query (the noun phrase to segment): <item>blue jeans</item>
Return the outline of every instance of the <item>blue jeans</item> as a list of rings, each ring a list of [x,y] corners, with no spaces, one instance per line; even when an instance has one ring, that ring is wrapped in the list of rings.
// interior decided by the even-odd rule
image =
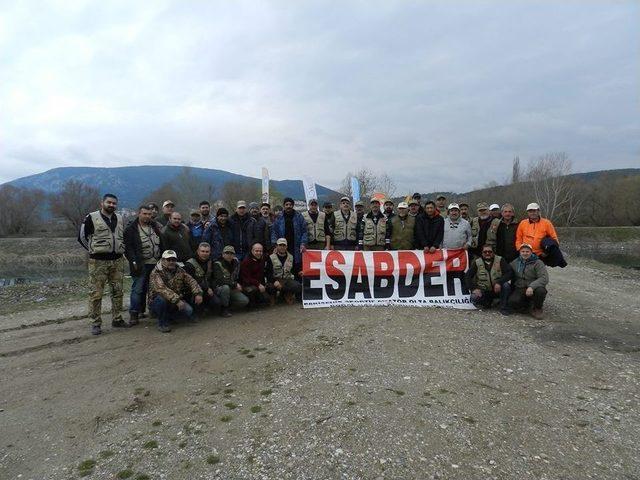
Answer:
[[[133,282],[130,297],[130,304],[129,313],[144,313],[146,308],[146,299],[149,283],[149,278],[152,271],[156,264],[145,264],[143,273],[138,276],[132,276]]]
[[[151,311],[158,317],[158,326],[168,326],[170,321],[171,320],[181,315],[189,318],[193,318],[193,308],[186,301],[184,310],[179,310],[177,306],[169,302],[159,295],[151,302],[150,307]]]

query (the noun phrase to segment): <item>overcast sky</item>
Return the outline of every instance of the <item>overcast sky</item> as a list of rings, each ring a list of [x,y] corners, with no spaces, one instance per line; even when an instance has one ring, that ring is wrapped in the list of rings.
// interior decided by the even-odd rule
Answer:
[[[310,175],[319,183],[335,188],[348,170],[367,166],[394,178],[401,193],[437,190],[464,191],[509,174],[515,154],[524,161],[549,151],[567,151],[577,171],[640,166],[640,1],[379,1],[250,1],[23,1],[0,0],[0,183],[59,166],[119,166],[145,164],[189,165],[222,169],[257,177],[265,165],[276,180]]]

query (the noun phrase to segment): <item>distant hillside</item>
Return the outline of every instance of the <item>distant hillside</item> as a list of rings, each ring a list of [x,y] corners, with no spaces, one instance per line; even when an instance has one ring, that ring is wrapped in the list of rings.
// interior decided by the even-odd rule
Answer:
[[[102,193],[109,192],[117,194],[123,207],[135,207],[151,192],[181,173],[185,167],[179,166],[132,166],[130,167],[98,168],[88,167],[63,167],[52,169],[42,173],[17,179],[7,183],[15,186],[29,188],[41,189],[48,193],[54,193],[60,191],[64,183],[68,180],[73,179],[95,187]],[[212,184],[218,191],[226,183],[232,181],[259,181],[259,179],[215,169],[189,167],[190,171],[205,181]],[[285,196],[290,196],[296,199],[304,199],[304,192],[301,180],[275,180],[271,182],[273,188]],[[341,194],[318,184],[316,188],[320,201],[334,199]]]

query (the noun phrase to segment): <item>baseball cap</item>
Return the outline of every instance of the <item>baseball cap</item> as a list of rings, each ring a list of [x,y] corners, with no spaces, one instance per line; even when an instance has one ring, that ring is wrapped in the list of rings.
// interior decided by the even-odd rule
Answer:
[[[534,202],[529,204],[528,203],[527,210],[539,210],[540,208],[539,204]]]
[[[276,242],[277,245],[288,245],[286,238],[278,238]]]
[[[530,244],[524,243],[522,244],[521,244],[518,250],[521,250],[523,248],[530,248],[528,249],[532,250],[532,246]]]
[[[364,207],[364,202],[361,201],[357,201],[355,204],[355,206],[360,206]]]
[[[342,196],[340,199],[341,203],[342,201],[346,201],[350,203],[350,198],[347,196]]]
[[[246,205],[246,201],[242,200],[241,200],[237,202],[237,208],[244,207],[248,206]]]
[[[309,200],[308,204],[310,205],[312,204],[316,204],[317,206],[318,202],[317,199],[313,198]]]
[[[326,202],[323,204],[323,208],[333,208],[333,203],[331,202]]]
[[[443,195],[441,194],[436,197],[437,200],[441,199],[445,199],[447,198]]]
[[[389,199],[385,199],[384,204],[385,204],[389,203],[393,205],[394,204],[393,200]]]
[[[223,253],[231,253],[235,254],[235,250],[233,246],[229,245],[228,245],[223,248]]]
[[[490,210],[499,209],[500,209],[500,206],[499,205],[494,203],[495,204],[491,204],[489,207]]]
[[[408,204],[405,202],[400,202],[397,207],[399,209],[403,208],[406,209],[408,208]]]
[[[478,210],[487,210],[489,208],[487,203],[485,202],[482,202],[478,203],[477,206],[476,206]]]
[[[380,200],[376,198],[373,198],[370,200],[370,204],[376,203],[380,204]]]
[[[177,255],[175,251],[173,250],[165,250],[162,254],[162,258],[165,259],[172,258],[176,258],[177,260]]]
[[[448,206],[448,210],[455,209],[460,209],[459,205],[456,203],[450,203]]]
[[[201,214],[199,210],[191,210],[190,213],[191,216],[198,215],[196,216],[201,216]]]
[[[169,205],[174,206],[175,206],[174,202],[170,200],[165,200],[163,203],[163,208]]]
[[[412,205],[420,205],[420,203],[416,198],[412,198],[409,202],[408,204],[409,206]]]
[[[259,207],[258,203],[256,202],[252,202],[249,204],[249,208],[252,209],[258,209]]]

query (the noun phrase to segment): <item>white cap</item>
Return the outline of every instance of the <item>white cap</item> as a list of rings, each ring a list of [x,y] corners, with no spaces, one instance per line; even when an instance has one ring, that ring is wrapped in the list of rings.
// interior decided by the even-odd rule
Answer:
[[[288,243],[286,239],[287,238],[278,238],[276,242],[277,245],[287,245]]]
[[[489,210],[500,209],[500,206],[497,204],[495,203],[490,205]]]
[[[408,208],[408,204],[405,202],[400,202],[397,207],[398,209],[403,208],[407,209]]]
[[[167,201],[164,201],[162,207],[163,205],[163,208],[169,205],[175,206],[173,202],[174,201],[169,200],[165,200]]]
[[[177,255],[175,251],[171,250],[165,250],[162,254],[162,258],[164,259],[171,258],[176,258],[177,260]]]
[[[459,210],[460,208],[458,204],[456,203],[452,203],[448,205],[448,210],[454,209],[454,208]]]
[[[539,204],[534,202],[529,204],[528,203],[527,210],[540,210],[540,208]]]

